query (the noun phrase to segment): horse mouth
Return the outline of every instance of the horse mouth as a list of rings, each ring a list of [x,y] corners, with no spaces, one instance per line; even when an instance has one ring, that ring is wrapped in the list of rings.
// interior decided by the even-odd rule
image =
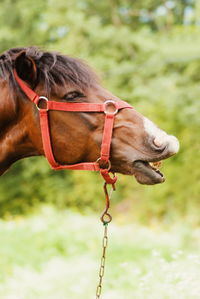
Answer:
[[[165,180],[164,176],[160,171],[161,161],[155,162],[150,162],[139,160],[138,160],[133,163],[133,169],[134,175],[137,181],[141,184],[154,185],[154,184],[163,183]]]

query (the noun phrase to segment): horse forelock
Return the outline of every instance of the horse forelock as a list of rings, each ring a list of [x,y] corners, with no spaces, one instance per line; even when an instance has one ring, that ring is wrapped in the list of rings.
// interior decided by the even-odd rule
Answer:
[[[45,90],[46,94],[48,95],[55,90],[60,86],[67,86],[72,85],[77,88],[84,90],[93,87],[97,86],[99,81],[97,76],[90,68],[86,63],[79,59],[59,54],[60,53],[54,52],[43,51],[36,47],[28,47],[26,48],[14,48],[7,51],[0,55],[0,78],[7,79],[12,87],[16,88],[16,82],[13,75],[13,70],[15,63],[16,58],[20,52],[25,51],[26,55],[33,59],[37,67],[37,83],[43,83]]]

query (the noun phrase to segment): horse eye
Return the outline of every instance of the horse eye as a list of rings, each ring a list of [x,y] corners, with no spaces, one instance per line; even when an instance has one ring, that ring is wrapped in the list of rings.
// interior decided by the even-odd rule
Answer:
[[[77,91],[73,91],[68,93],[63,97],[63,98],[67,100],[72,100],[77,98],[84,97],[84,94],[80,93],[82,92]]]

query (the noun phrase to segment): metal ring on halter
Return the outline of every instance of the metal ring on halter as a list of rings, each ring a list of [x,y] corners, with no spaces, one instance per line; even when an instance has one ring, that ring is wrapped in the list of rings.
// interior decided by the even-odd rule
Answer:
[[[37,103],[36,104],[37,109],[40,111],[40,110],[44,111],[48,111],[49,110],[48,107],[48,98],[44,96],[40,96],[38,99]],[[44,100],[46,103],[46,108],[41,108],[40,109],[39,104],[41,100]]]
[[[101,160],[101,157],[96,160],[96,161],[99,165],[101,169],[101,166],[99,162],[103,161],[102,162],[102,164],[105,163],[105,167],[103,164],[104,168],[103,166],[102,169],[105,169],[109,171],[111,168],[111,161],[109,160],[107,161]]]
[[[118,113],[118,109],[117,104],[115,101],[111,100],[108,100],[104,102],[104,112],[105,114],[116,115]],[[114,106],[115,110],[113,111],[107,111],[106,108],[110,105]]]

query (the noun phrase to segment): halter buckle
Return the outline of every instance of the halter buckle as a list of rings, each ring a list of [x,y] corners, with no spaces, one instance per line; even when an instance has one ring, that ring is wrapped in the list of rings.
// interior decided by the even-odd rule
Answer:
[[[48,111],[49,110],[48,107],[48,101],[49,101],[47,97],[43,96],[40,96],[38,99],[37,103],[36,104],[37,109],[40,111],[42,110],[43,111]],[[39,106],[41,102],[41,101],[45,101],[46,102],[45,105],[46,107],[45,108],[39,107]]]
[[[108,100],[104,102],[104,113],[107,115],[116,115],[118,112],[118,107],[116,102],[112,100]]]

